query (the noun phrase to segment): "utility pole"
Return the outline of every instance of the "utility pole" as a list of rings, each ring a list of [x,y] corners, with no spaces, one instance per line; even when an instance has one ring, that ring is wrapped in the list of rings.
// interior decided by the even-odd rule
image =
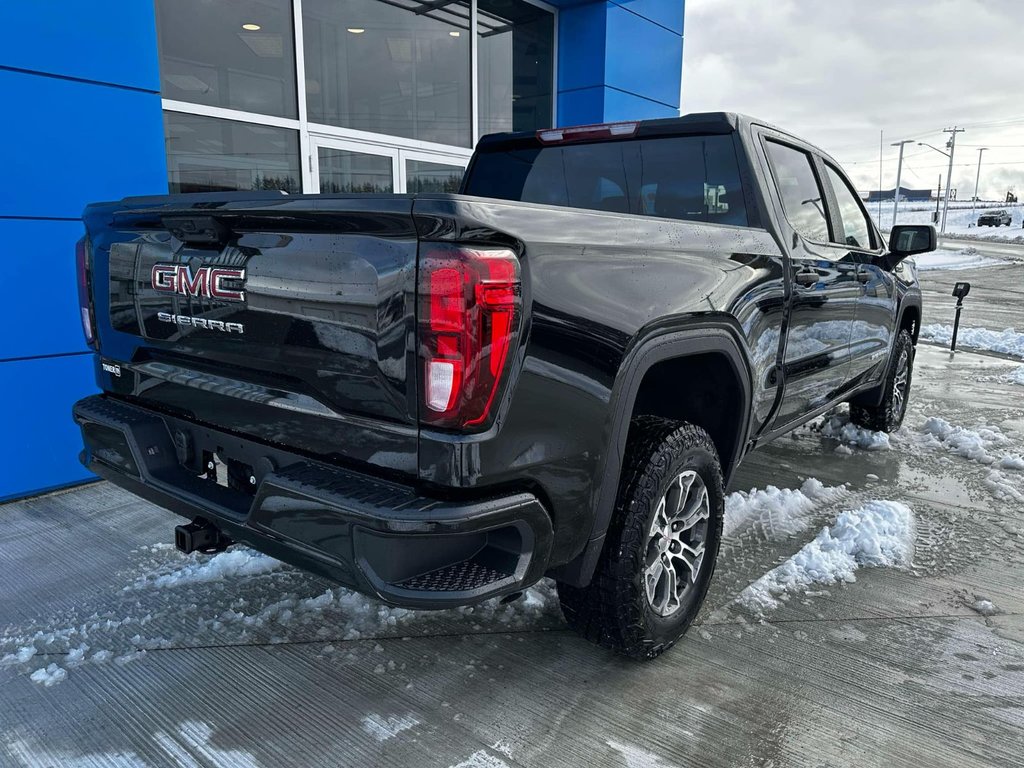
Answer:
[[[882,170],[883,168],[882,161],[884,138],[884,130],[880,130],[879,174],[879,188],[878,211],[877,221],[881,226],[881,203],[882,183],[883,175]]]
[[[961,132],[965,132],[965,129],[960,129],[955,126],[952,128],[943,129],[943,133],[950,133],[951,137],[947,144],[949,161],[947,175],[946,189],[942,216],[941,229],[941,234],[945,235],[951,183],[951,177],[954,159],[956,135]]]
[[[895,190],[894,195],[893,217],[892,226],[896,226],[898,204],[900,195],[901,177],[902,164],[904,151],[904,145],[910,143],[914,143],[910,140],[904,140],[890,144],[899,147],[899,156]]]
[[[974,215],[978,198],[979,185],[980,179],[980,171],[982,159],[982,153],[988,149],[984,147],[978,150],[978,166],[977,170],[975,192],[972,201],[972,225],[974,222]]]
[[[939,217],[939,210],[940,202],[942,195],[942,183],[941,172],[938,176],[936,195],[936,208],[934,216],[934,222],[938,223]]]

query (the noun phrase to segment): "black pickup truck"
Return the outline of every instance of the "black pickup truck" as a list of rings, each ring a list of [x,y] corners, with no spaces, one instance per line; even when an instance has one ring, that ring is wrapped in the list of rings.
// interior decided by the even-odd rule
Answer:
[[[395,605],[437,609],[517,593],[546,575],[556,580],[566,620],[585,636],[635,658],[651,658],[670,646],[693,621],[708,587],[721,537],[725,485],[746,452],[847,400],[856,423],[881,431],[898,428],[906,407],[922,304],[910,255],[935,249],[932,226],[894,226],[887,246],[838,164],[812,145],[759,121],[733,114],[710,113],[671,119],[487,136],[478,146],[458,194],[293,196],[255,192],[133,198],[88,206],[78,256],[82,319],[102,392],[73,406],[86,445],[81,461],[95,473],[194,522],[176,527],[176,544],[185,551],[215,551],[237,541]]]

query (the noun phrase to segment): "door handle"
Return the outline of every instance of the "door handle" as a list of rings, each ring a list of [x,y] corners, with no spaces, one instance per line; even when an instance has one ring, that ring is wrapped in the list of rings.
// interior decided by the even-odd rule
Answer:
[[[803,287],[811,287],[819,283],[820,277],[817,272],[809,269],[804,269],[794,273],[794,281],[799,285]]]

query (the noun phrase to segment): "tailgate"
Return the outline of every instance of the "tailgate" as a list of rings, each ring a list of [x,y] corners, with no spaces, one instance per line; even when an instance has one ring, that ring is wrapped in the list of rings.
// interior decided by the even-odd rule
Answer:
[[[225,430],[326,457],[364,462],[406,473],[415,473],[417,440],[414,332],[417,240],[408,196],[343,198],[263,196],[255,193],[137,199],[89,207],[85,217],[91,245],[91,272],[101,358],[120,364],[120,377],[105,369],[100,374],[103,388],[147,405]]]

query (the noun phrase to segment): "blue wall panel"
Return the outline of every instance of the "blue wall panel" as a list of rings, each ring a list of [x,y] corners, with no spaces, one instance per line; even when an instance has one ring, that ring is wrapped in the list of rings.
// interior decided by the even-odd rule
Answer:
[[[598,2],[561,8],[559,19],[559,45],[558,122],[563,125],[674,116],[678,114],[682,60],[683,0],[602,0]]]
[[[23,219],[0,219],[0,268],[4,269],[5,284],[22,288],[0,301],[0,327],[5,331],[0,336],[0,362],[9,359],[88,351],[84,341],[79,315],[75,258],[75,243],[84,231],[82,222]]]
[[[114,199],[133,194],[165,193],[167,189],[161,103],[157,94],[0,69],[0,96],[5,104],[31,104],[31,109],[19,109],[17,118],[0,122],[0,145],[5,151],[3,185],[8,189],[0,195],[0,216],[78,218],[86,202]]]
[[[70,416],[73,402],[93,390],[93,357],[89,354],[0,363],[0,421],[3,425],[4,440],[0,440],[0,501],[85,480],[92,476],[79,464],[77,457],[81,447],[81,433]]]
[[[614,0],[615,4],[637,15],[650,20],[674,32],[679,35],[683,35],[684,9],[684,0]]]
[[[0,3],[0,101],[8,110],[0,124],[5,176],[0,184],[0,261],[8,278],[0,286],[0,323],[5,330],[0,339],[0,421],[5,439],[0,442],[0,500],[66,485],[90,477],[77,461],[82,439],[70,416],[71,403],[94,390],[93,356],[85,352],[77,304],[74,244],[83,231],[79,217],[86,202],[167,191],[154,7],[150,0],[35,0]]]
[[[159,82],[155,17],[152,0],[4,0],[0,5],[0,65],[10,67],[155,91],[159,91]],[[64,127],[73,127],[88,116],[65,113]]]

